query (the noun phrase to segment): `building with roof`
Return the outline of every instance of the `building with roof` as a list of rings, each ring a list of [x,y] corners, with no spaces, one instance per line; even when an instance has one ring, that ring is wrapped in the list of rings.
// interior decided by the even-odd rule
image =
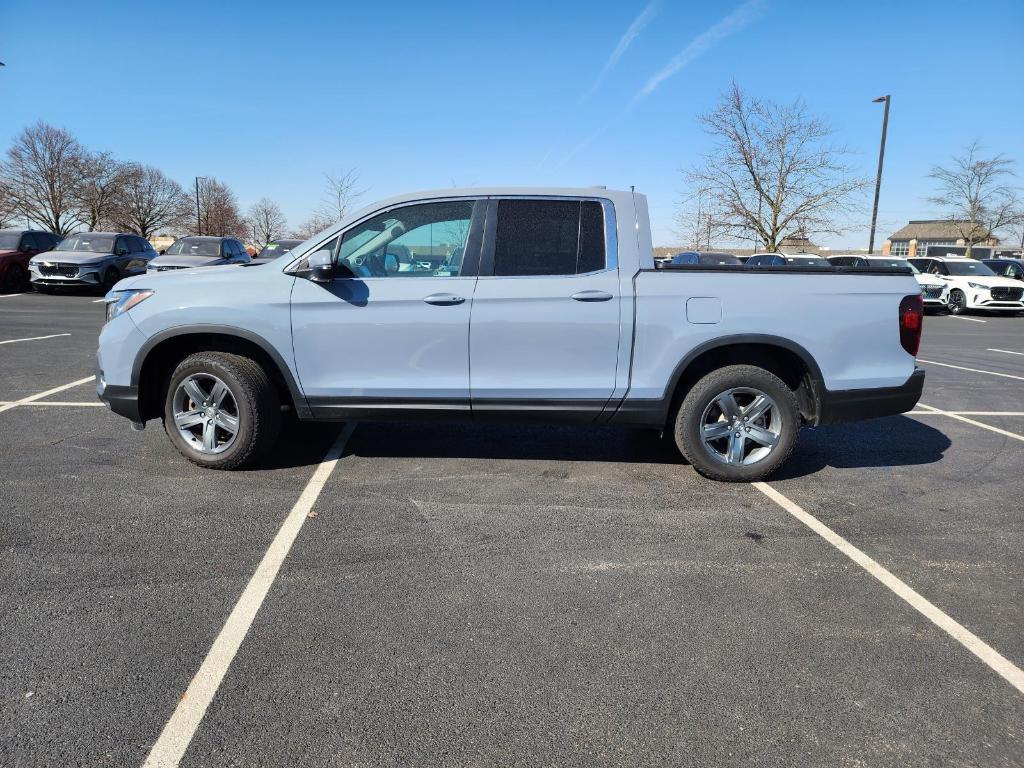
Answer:
[[[883,245],[882,254],[901,257],[926,256],[928,246],[965,246],[966,242],[961,233],[967,223],[948,219],[936,220],[913,220],[887,238]],[[988,232],[984,237],[979,239],[975,244],[993,246],[1000,242]]]

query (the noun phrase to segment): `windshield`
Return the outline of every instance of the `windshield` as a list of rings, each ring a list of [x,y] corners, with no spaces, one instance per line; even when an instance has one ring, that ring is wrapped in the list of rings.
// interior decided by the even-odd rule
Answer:
[[[115,235],[98,235],[91,233],[69,235],[54,249],[58,251],[76,251],[98,253],[104,254],[113,252]]]
[[[981,262],[965,261],[946,261],[945,265],[950,275],[957,276],[995,276],[995,274],[988,266]]]
[[[215,257],[220,256],[220,241],[192,238],[183,238],[178,240],[169,247],[166,252],[167,255],[177,255],[204,256]]]
[[[869,261],[869,266],[888,268],[894,268],[909,269],[914,274],[919,274],[919,270],[915,266],[905,259],[884,259],[876,258]]]
[[[742,263],[739,258],[731,254],[719,253],[702,253],[699,257],[699,263],[703,265],[736,265]]]
[[[13,250],[17,249],[20,240],[21,234],[20,232],[0,232],[0,250]]]
[[[787,256],[785,259],[787,264],[798,266],[833,266],[826,259],[814,256]]]
[[[302,241],[296,240],[282,240],[284,241],[271,242],[264,246],[256,257],[261,259],[274,258],[292,249]]]

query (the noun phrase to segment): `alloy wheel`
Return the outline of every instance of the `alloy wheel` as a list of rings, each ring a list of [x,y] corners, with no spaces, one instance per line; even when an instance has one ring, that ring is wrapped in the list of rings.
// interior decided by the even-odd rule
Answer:
[[[706,451],[716,460],[730,465],[749,465],[767,459],[779,442],[783,426],[781,413],[774,400],[767,394],[757,389],[745,387],[730,388],[714,397],[704,410],[700,424],[701,440]]]
[[[206,373],[195,373],[182,380],[175,391],[172,403],[173,422],[181,436],[190,447],[202,454],[219,454],[231,447],[239,432],[239,415],[237,401],[227,386],[219,377]]]

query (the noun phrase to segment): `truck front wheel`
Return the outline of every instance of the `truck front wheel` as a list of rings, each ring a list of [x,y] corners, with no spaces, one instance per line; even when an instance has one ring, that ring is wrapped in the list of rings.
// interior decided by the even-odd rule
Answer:
[[[220,352],[201,352],[190,355],[177,366],[169,381],[164,404],[164,427],[171,441],[182,455],[199,466],[216,469],[235,469],[255,461],[272,445],[278,433],[280,422],[280,403],[275,387],[263,369],[251,359],[238,355]]]
[[[699,473],[711,479],[734,482],[751,482],[766,478],[786,461],[794,449],[801,423],[796,396],[781,379],[765,369],[748,365],[732,365],[712,371],[697,382],[686,395],[675,414],[674,435],[678,449]]]

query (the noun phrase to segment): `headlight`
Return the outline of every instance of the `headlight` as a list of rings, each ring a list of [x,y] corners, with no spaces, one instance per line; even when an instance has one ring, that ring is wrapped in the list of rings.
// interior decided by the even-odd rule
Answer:
[[[153,290],[146,289],[109,291],[104,298],[106,305],[106,318],[107,322],[126,312],[154,294]]]
[[[987,290],[988,287],[984,285],[972,282],[968,282],[968,286],[974,289]]]

